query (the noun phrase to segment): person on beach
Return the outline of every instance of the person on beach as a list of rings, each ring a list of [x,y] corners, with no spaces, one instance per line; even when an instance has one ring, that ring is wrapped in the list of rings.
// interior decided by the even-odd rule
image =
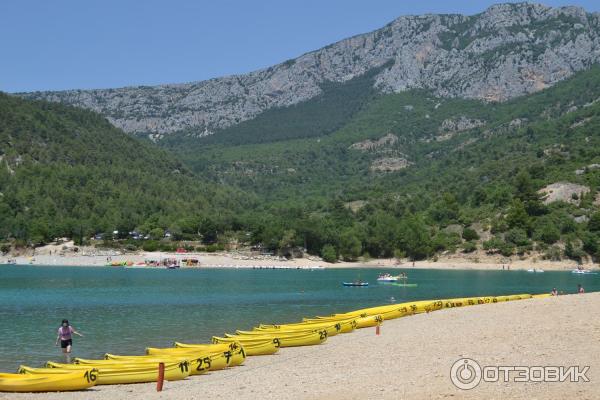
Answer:
[[[556,288],[553,288],[551,292],[551,296],[558,296],[558,292]]]
[[[585,291],[581,284],[578,284],[578,293],[580,294],[584,294],[585,292]]]
[[[56,347],[60,343],[63,353],[67,354],[71,352],[72,344],[72,334],[79,335],[77,336],[83,337],[83,335],[78,332],[70,325],[68,320],[64,319],[63,318],[61,326],[58,329],[58,335],[56,341]]]

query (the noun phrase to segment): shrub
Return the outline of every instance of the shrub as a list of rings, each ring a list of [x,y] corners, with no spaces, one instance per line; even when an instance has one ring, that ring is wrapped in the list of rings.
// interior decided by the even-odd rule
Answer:
[[[10,244],[2,244],[0,247],[0,251],[3,255],[8,253],[11,249],[11,248]]]
[[[325,262],[333,263],[337,261],[337,254],[336,250],[334,246],[330,244],[326,244],[322,249],[321,252],[321,256]]]
[[[562,253],[560,248],[556,246],[551,246],[544,252],[543,257],[544,259],[554,261],[559,261],[563,258],[561,257]]]
[[[470,241],[463,244],[463,252],[466,253],[471,253],[478,249],[477,248],[476,244],[473,242]]]
[[[583,245],[582,247],[584,251],[591,255],[596,256],[600,255],[600,247],[598,237],[592,234],[588,233],[582,238]]]
[[[206,245],[204,251],[211,253],[212,253],[225,250],[225,246],[222,244],[216,243],[214,244]]]
[[[158,246],[159,247],[157,242],[153,240],[148,240],[143,243],[142,248],[145,251],[150,252],[154,252],[158,250]]]
[[[556,242],[560,239],[560,232],[558,228],[554,225],[546,224],[536,229],[535,237],[543,242],[547,244],[552,244]]]
[[[498,251],[505,245],[505,242],[501,239],[497,237],[494,237],[489,240],[483,242],[483,249],[489,252],[493,252]]]
[[[475,230],[467,227],[467,228],[464,229],[462,235],[463,239],[464,239],[469,242],[471,241],[478,240],[479,238],[479,236]]]
[[[595,212],[597,213],[592,214],[588,223],[588,229],[593,232],[600,232],[600,212]]]
[[[513,244],[517,246],[525,246],[531,244],[524,229],[517,228],[513,228],[505,234],[505,241]]]

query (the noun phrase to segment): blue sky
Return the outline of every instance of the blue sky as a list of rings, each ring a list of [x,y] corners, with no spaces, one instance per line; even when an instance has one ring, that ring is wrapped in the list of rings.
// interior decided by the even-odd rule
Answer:
[[[167,0],[0,0],[0,90],[7,92],[80,88],[101,88],[186,82],[251,71],[277,63],[352,35],[377,29],[400,15],[430,13],[477,13],[498,1],[434,0],[409,1],[393,0],[304,0],[300,1],[270,0],[245,1],[241,0],[198,1]],[[581,5],[589,11],[600,11],[600,1],[544,1],[548,5]]]

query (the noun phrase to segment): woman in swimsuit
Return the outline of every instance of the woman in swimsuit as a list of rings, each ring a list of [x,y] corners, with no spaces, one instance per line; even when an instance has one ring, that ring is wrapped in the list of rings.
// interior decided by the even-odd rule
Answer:
[[[68,320],[64,319],[61,325],[58,329],[58,335],[56,341],[56,347],[60,343],[63,353],[70,353],[72,346],[72,334],[79,335],[77,336],[83,337],[83,335],[78,332],[69,324]]]

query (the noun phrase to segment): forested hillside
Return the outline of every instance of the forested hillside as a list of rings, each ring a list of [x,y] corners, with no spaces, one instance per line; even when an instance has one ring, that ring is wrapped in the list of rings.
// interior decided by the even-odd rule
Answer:
[[[173,155],[127,135],[113,126],[103,117],[93,112],[59,104],[25,100],[0,93],[0,238],[13,238],[24,243],[39,244],[64,235],[79,240],[99,232],[112,232],[116,230],[124,234],[136,228],[148,232],[158,227],[196,233],[198,224],[217,209],[225,215],[231,214],[246,201],[236,192],[197,178]]]
[[[289,138],[286,124],[274,114],[264,114],[260,125],[270,136],[270,143],[236,145],[232,143],[220,144],[213,140],[184,142],[186,146],[168,145],[199,174],[257,193],[261,198],[261,211],[252,214],[246,225],[254,234],[254,240],[275,249],[304,244],[312,253],[322,253],[325,246],[337,256],[352,260],[364,253],[379,257],[397,254],[421,259],[441,251],[471,251],[484,246],[490,251],[509,255],[537,250],[552,258],[565,257],[581,258],[585,253],[597,254],[597,208],[594,197],[600,184],[600,172],[594,165],[599,162],[600,69],[595,67],[550,89],[504,103],[483,103],[472,100],[438,98],[427,92],[417,91],[373,97],[345,126],[330,134],[318,127],[326,125],[315,119],[328,117],[313,112],[311,103],[295,105],[293,112],[312,122],[303,138]],[[580,184],[590,189],[582,198],[544,204],[538,190],[546,185],[561,181]],[[229,128],[228,135],[232,136],[235,128]]]
[[[0,172],[0,233],[4,239],[39,244],[58,236],[81,238],[94,233],[136,230],[159,240],[166,229],[174,232],[173,238],[225,243],[259,244],[272,251],[287,255],[293,247],[303,247],[329,261],[392,256],[421,259],[447,252],[483,252],[560,259],[584,260],[599,256],[600,217],[597,194],[600,183],[600,69],[596,67],[541,92],[502,103],[485,103],[474,100],[438,98],[428,91],[409,91],[397,94],[364,93],[368,75],[326,88],[317,107],[313,100],[264,113],[254,122],[227,129],[222,141],[215,138],[160,142],[169,152],[126,135],[97,114],[56,104],[27,101],[4,95],[0,96],[0,146],[2,158]],[[258,139],[246,144],[242,139],[250,129]],[[550,184],[547,199],[539,190]]]

